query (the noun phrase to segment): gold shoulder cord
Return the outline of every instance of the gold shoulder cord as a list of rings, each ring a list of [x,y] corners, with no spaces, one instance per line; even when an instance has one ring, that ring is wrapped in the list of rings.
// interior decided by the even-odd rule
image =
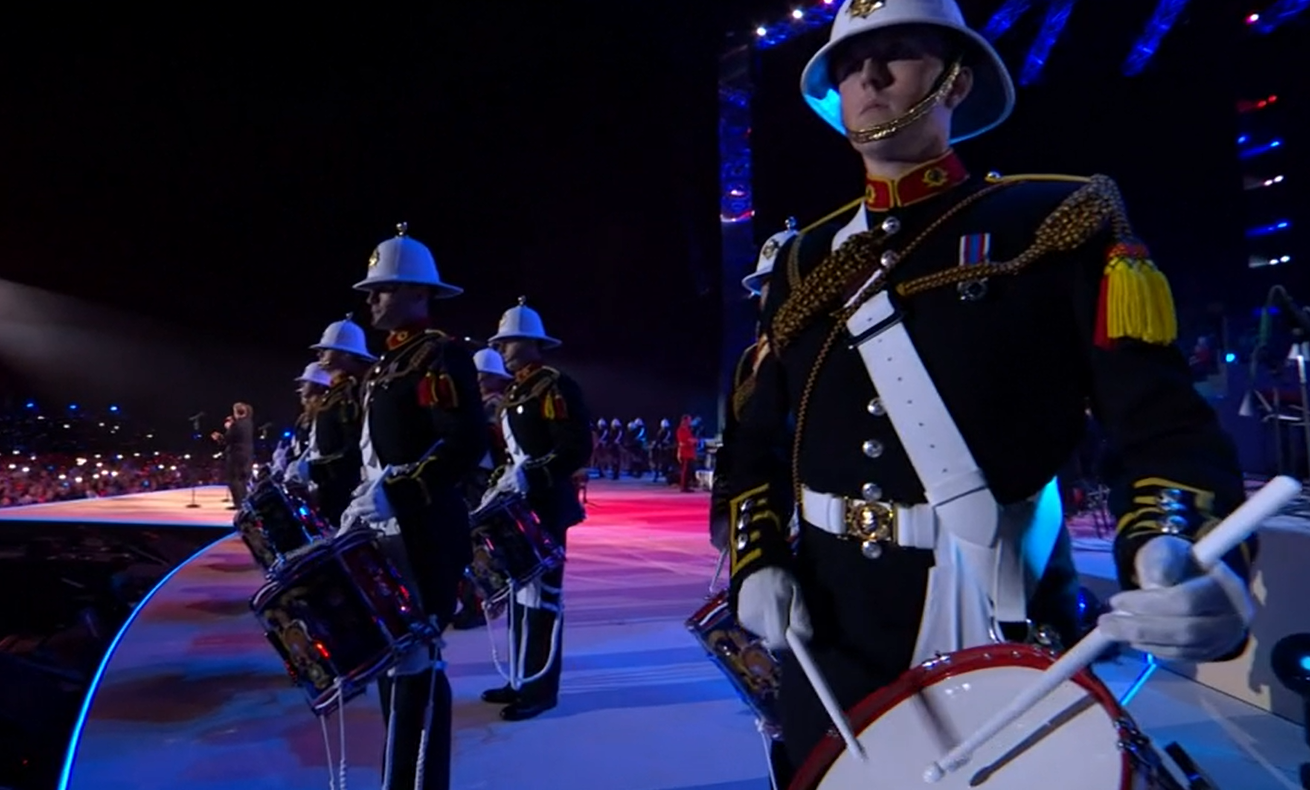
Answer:
[[[801,443],[810,400],[819,373],[844,329],[846,320],[881,289],[882,284],[872,283],[858,294],[857,298],[848,305],[833,312],[834,324],[810,369],[796,409],[796,418],[791,455],[791,471],[794,501],[798,504],[801,500],[801,483],[799,466]],[[935,220],[898,253],[896,261],[886,269],[888,274],[895,265],[905,260],[925,239],[950,218],[982,198],[1010,186],[1016,182],[998,182],[978,191],[962,200]],[[977,267],[970,267],[975,278]],[[855,238],[865,234],[857,234]]]
[[[1105,176],[1097,175],[1090,178],[1052,175],[1022,175],[1005,177],[989,174],[988,181],[994,184],[1017,183],[1024,181],[1053,181],[1080,182],[1086,184],[1070,195],[1046,217],[1036,231],[1032,244],[1017,256],[1009,261],[965,267],[955,267],[903,283],[897,287],[897,294],[906,297],[948,285],[995,276],[1014,275],[1049,253],[1074,250],[1086,243],[1108,225],[1113,228],[1117,236],[1125,237],[1131,234],[1121,196],[1113,181]]]
[[[865,197],[861,196],[833,211],[802,229],[793,241],[789,252],[787,266],[787,276],[789,288],[789,293],[799,286],[801,279],[799,271],[799,255],[801,244],[801,237],[864,202]]]
[[[501,404],[501,410],[520,405],[534,399],[549,390],[555,383],[556,375],[543,375],[529,387],[524,387],[522,395],[510,399],[508,390]]]

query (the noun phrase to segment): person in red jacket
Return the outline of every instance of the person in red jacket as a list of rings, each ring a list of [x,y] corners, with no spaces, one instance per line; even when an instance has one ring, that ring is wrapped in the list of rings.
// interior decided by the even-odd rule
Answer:
[[[683,493],[691,490],[691,483],[697,454],[698,440],[692,427],[692,419],[690,415],[683,415],[676,432],[677,450],[677,459],[681,468],[680,481],[680,486]]]

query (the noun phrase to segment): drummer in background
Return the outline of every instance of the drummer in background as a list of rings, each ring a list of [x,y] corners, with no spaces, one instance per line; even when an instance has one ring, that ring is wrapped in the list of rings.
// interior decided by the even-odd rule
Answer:
[[[495,349],[485,348],[473,354],[488,430],[490,446],[487,453],[467,482],[467,497],[470,508],[477,508],[490,486],[492,472],[507,460],[503,435],[499,422],[503,393],[512,378],[506,369],[503,359]],[[458,630],[466,630],[486,625],[486,620],[474,585],[466,579],[461,582],[460,609],[452,621],[452,627]]]
[[[572,480],[574,473],[588,465],[593,447],[590,418],[579,386],[567,375],[542,363],[542,351],[559,346],[561,342],[545,334],[541,316],[520,297],[518,305],[504,312],[491,343],[499,350],[513,379],[505,393],[500,417],[510,461],[501,469],[488,498],[504,493],[522,493],[546,532],[564,549],[567,528],[584,520],[585,515]],[[562,609],[563,564],[519,591],[513,613],[520,616],[510,624],[510,639],[517,639],[526,627],[528,640],[524,664],[524,678],[545,674],[515,691],[510,685],[485,691],[481,698],[488,703],[506,705],[499,713],[507,722],[533,718],[557,705],[563,648]],[[560,633],[552,650],[552,637],[557,626]]]
[[[362,523],[380,535],[379,543],[417,593],[423,611],[439,632],[454,615],[459,582],[472,555],[463,485],[487,450],[486,430],[472,355],[461,343],[432,327],[431,302],[460,294],[463,290],[442,281],[432,254],[424,244],[406,236],[403,222],[396,237],[379,244],[369,260],[367,276],[354,287],[367,293],[373,326],[388,333],[382,356],[364,378],[362,444],[365,480],[342,518],[345,530]],[[452,721],[451,694],[438,643],[411,652],[379,683],[385,721],[395,729],[386,760],[391,766],[391,787],[409,789],[415,786],[416,755],[424,762],[423,790],[444,790],[450,787]],[[430,710],[430,728],[423,739],[426,714]]]
[[[360,444],[362,425],[361,381],[376,358],[368,351],[364,330],[348,316],[343,320],[334,322],[325,329],[319,342],[310,347],[319,354],[319,364],[330,376],[330,384],[316,412],[312,430],[313,453],[304,458],[298,476],[312,481],[317,493],[316,500],[320,514],[334,525],[341,526],[341,518],[361,480],[362,458]]]
[[[722,432],[722,445],[717,454],[711,492],[710,515],[710,543],[718,552],[727,552],[731,517],[729,498],[733,454],[736,449],[737,428],[754,388],[757,363],[767,352],[767,340],[757,336],[756,340],[742,352],[735,368],[727,413]],[[761,247],[755,270],[743,278],[742,285],[750,298],[756,300],[756,310],[761,310],[766,299],[774,265],[779,252],[797,233],[795,219],[788,218],[784,231],[771,235]],[[781,738],[766,736],[769,750],[770,774],[775,790],[781,790],[790,786],[793,770]]]
[[[1190,561],[1190,544],[1244,501],[1243,480],[1232,444],[1195,388],[1175,340],[1177,322],[1167,282],[1133,232],[1118,188],[1105,176],[972,176],[951,146],[1000,124],[1012,110],[1014,90],[1005,66],[984,38],[967,27],[955,0],[844,0],[836,14],[829,43],[817,52],[801,74],[803,98],[859,153],[867,174],[864,198],[804,231],[782,248],[763,311],[762,332],[769,344],[737,434],[732,466],[731,593],[739,623],[776,649],[803,639],[839,706],[848,710],[932,656],[1005,640],[1077,640],[1077,576],[1059,505],[1055,475],[1083,436],[1088,398],[1113,447],[1110,504],[1118,523],[1113,553],[1123,587],[1099,622],[1103,634],[1160,658],[1209,662],[1242,653],[1251,604],[1246,583],[1255,541],[1230,553],[1216,569],[1200,575]],[[781,725],[792,764],[801,764],[833,724],[791,651],[782,654]],[[798,548],[790,550],[786,527],[795,508],[800,516]]]
[[[311,445],[313,420],[322,396],[327,390],[331,382],[330,376],[316,361],[308,364],[301,375],[295,379],[301,406],[301,411],[296,420],[289,440],[281,441],[274,453],[273,474],[279,482],[293,475],[298,462],[308,451]]]

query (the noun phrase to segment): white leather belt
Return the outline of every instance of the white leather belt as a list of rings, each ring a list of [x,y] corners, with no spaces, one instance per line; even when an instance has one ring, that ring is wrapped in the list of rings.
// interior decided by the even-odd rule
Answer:
[[[934,549],[936,542],[937,519],[933,508],[926,504],[908,506],[882,502],[873,502],[814,491],[802,486],[801,509],[801,518],[806,522],[828,533],[839,536],[861,537],[860,533],[851,528],[852,518],[862,508],[881,509],[891,514],[893,526],[890,541],[907,548]]]

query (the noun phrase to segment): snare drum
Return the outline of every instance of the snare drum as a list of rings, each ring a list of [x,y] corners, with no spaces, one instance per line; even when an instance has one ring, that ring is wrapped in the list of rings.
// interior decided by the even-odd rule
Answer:
[[[728,591],[722,591],[713,597],[686,622],[686,626],[732,683],[737,692],[758,718],[766,735],[776,740],[782,736],[777,710],[780,681],[780,664],[759,638],[739,625],[728,601]]]
[[[266,635],[283,660],[289,675],[305,692],[315,715],[326,715],[364,691],[369,681],[393,665],[399,654],[434,635],[421,619],[415,600],[366,530],[317,544],[282,570],[278,579],[268,582],[256,594],[250,604]]]
[[[257,563],[271,575],[287,564],[296,554],[321,541],[331,533],[331,527],[307,502],[288,488],[271,480],[266,480],[257,486],[242,505],[234,523],[243,541]]]
[[[522,588],[548,571],[559,567],[564,560],[564,552],[543,529],[521,494],[501,494],[470,515],[474,558],[464,573],[477,590],[488,618],[495,618],[503,612],[508,602],[512,589]]]
[[[794,778],[791,790],[841,790],[872,787],[871,771],[880,787],[924,787],[924,769],[972,734],[1030,685],[1056,660],[1053,653],[1031,645],[1005,644],[977,647],[940,657],[913,669],[848,711],[851,727],[871,761],[866,766],[848,754],[840,737],[831,732],[815,747]],[[1029,790],[1035,787],[1058,787],[1062,790],[1169,790],[1180,787],[1112,694],[1091,672],[1085,670],[1060,686],[1033,709],[976,752],[968,764],[931,787],[943,790],[983,787],[989,790]]]

